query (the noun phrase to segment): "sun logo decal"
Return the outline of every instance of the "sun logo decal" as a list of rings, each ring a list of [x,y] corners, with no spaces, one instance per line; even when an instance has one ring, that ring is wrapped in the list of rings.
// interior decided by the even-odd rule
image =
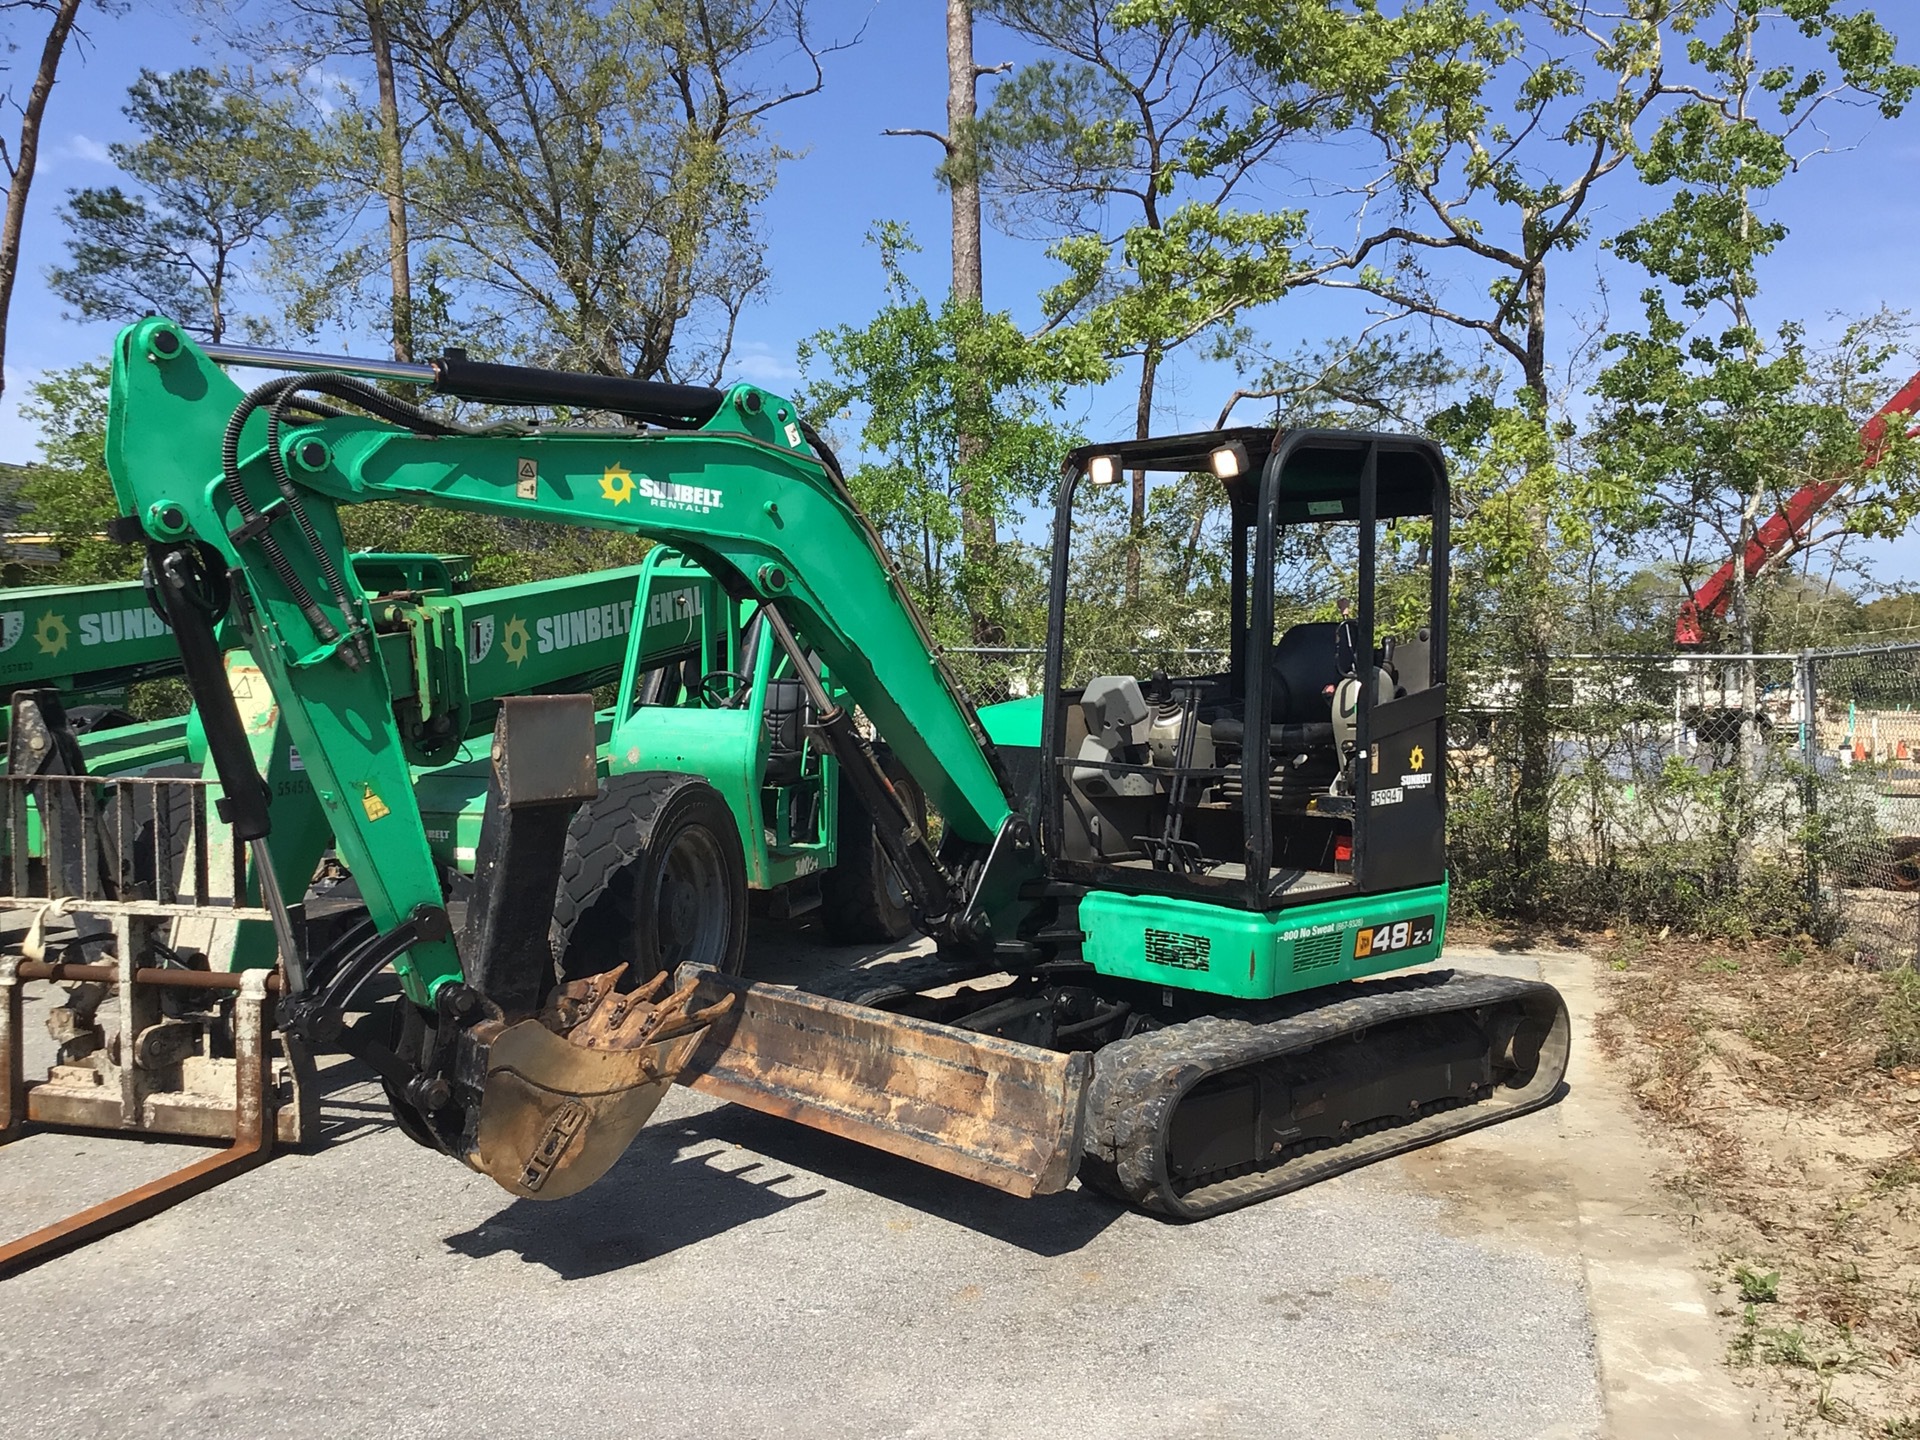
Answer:
[[[631,472],[623,466],[616,464],[606,468],[600,481],[603,497],[614,505],[624,504],[631,500],[635,490],[635,483]]]
[[[525,621],[516,615],[508,620],[503,628],[501,643],[503,653],[508,662],[517,668],[528,658],[529,634]]]
[[[58,655],[66,649],[70,631],[64,616],[50,611],[40,617],[35,628],[35,638],[43,655]]]
[[[1425,756],[1423,748],[1417,745],[1411,749],[1408,759],[1409,768],[1413,771],[1418,772],[1424,768]]]

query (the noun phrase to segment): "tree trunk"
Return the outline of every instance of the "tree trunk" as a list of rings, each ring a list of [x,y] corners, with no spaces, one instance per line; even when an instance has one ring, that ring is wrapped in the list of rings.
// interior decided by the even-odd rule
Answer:
[[[1551,556],[1552,538],[1545,504],[1537,500],[1528,506],[1528,552],[1513,581],[1511,646],[1518,664],[1520,688],[1514,713],[1513,755],[1515,764],[1509,882],[1513,910],[1523,919],[1542,919],[1552,892],[1552,808],[1555,767],[1550,689],[1552,645],[1558,627]],[[1541,430],[1543,452],[1539,463],[1548,464],[1551,444],[1546,369],[1546,274],[1543,263],[1528,273],[1525,280],[1528,311],[1524,401]]]
[[[1127,599],[1138,600],[1142,587],[1142,548],[1147,510],[1148,471],[1134,470],[1131,475],[1130,532],[1126,571]],[[1157,372],[1161,357],[1158,347],[1149,342],[1143,353],[1141,376],[1137,392],[1135,439],[1146,439],[1152,434],[1152,414]]]
[[[947,19],[949,84],[948,99],[948,145],[952,215],[952,294],[959,301],[980,301],[983,296],[981,199],[973,134],[977,111],[977,71],[974,60],[972,0],[948,0]]]
[[[377,77],[383,183],[388,219],[392,346],[395,359],[405,362],[413,359],[413,324],[410,267],[410,246],[399,106],[389,37],[382,0],[364,0],[368,32]]]
[[[979,304],[983,298],[981,199],[973,134],[977,111],[978,72],[974,62],[972,0],[948,0],[947,25],[949,79],[947,149],[950,176],[952,273],[951,291],[954,302]],[[963,472],[956,489],[961,512],[965,599],[971,612],[974,644],[994,644],[1005,637],[995,618],[992,590],[998,531],[992,510],[975,506],[966,472],[987,446],[983,430],[985,397],[976,390],[963,397],[956,438],[956,459]]]
[[[19,144],[9,181],[4,222],[0,226],[0,391],[4,391],[4,365],[7,316],[18,267],[25,210],[37,162],[38,143],[45,110],[55,80],[58,65],[82,0],[61,0],[44,44],[35,80],[22,113]]]

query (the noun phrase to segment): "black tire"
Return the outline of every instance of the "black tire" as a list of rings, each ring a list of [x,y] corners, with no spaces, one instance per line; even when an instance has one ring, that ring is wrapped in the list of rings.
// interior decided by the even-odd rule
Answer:
[[[748,921],[746,872],[738,827],[725,801],[707,781],[681,773],[643,772],[609,777],[596,797],[576,812],[569,830],[550,934],[559,979],[581,979],[626,963],[628,989],[690,960],[736,975],[743,968]]]
[[[866,944],[900,940],[915,930],[911,901],[895,867],[880,845],[872,821],[842,769],[839,778],[839,839],[836,865],[821,873],[822,919],[828,938],[840,944]],[[906,801],[924,833],[926,822],[926,802],[918,786],[890,756],[881,759],[891,781]]]
[[[119,876],[121,888],[130,886],[134,895],[156,897],[155,843],[158,838],[169,865],[169,892],[177,893],[183,877],[187,849],[192,833],[192,800],[181,787],[132,783],[115,787],[99,811],[100,840],[109,875]],[[198,779],[202,767],[181,763],[153,767],[136,779],[141,780]],[[130,853],[120,854],[123,826]]]

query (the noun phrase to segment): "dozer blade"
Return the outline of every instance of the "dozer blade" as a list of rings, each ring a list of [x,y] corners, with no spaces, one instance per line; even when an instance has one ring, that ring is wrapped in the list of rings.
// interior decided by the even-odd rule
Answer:
[[[623,968],[563,987],[540,1017],[508,1024],[488,1040],[485,1078],[474,1142],[466,1161],[518,1197],[547,1200],[570,1196],[596,1181],[617,1161],[652,1114],[699,1042],[706,1026],[733,1004],[729,996],[698,1006],[691,985],[658,1000],[665,976],[632,995],[617,991]]]
[[[696,1002],[708,1006],[734,996],[735,1006],[708,1029],[679,1078],[692,1088],[767,1113],[790,1119],[1024,1197],[1065,1189],[1080,1159],[1083,1099],[1092,1069],[1088,1054],[1064,1054],[780,987],[753,983],[690,964],[679,971],[679,983],[697,982]]]

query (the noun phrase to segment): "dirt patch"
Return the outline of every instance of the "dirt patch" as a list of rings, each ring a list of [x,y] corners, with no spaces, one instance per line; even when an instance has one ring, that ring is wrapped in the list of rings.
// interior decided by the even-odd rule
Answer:
[[[1584,941],[1601,962],[1609,1008],[1597,1027],[1601,1050],[1621,1065],[1636,1099],[1658,1121],[1677,1158],[1663,1182],[1674,1192],[1700,1247],[1727,1331],[1729,1365],[1782,1393],[1783,1406],[1804,1434],[1920,1438],[1920,980],[1911,970],[1876,972],[1802,940],[1738,944],[1611,931]]]

